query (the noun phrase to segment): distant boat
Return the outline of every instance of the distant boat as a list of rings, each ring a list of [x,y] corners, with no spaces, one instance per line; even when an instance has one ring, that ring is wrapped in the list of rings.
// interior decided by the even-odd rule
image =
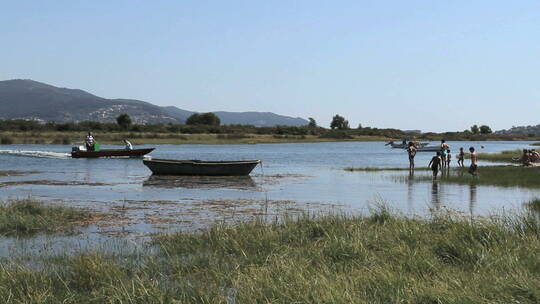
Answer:
[[[121,157],[140,158],[149,153],[153,151],[156,148],[136,149],[129,150],[125,149],[101,149],[98,151],[89,151],[83,150],[75,147],[72,149],[71,156],[73,158],[89,158],[112,157]]]
[[[408,143],[406,144],[401,143],[397,144],[393,142],[389,142],[385,145],[389,145],[393,148],[405,149],[408,148]],[[424,147],[428,145],[430,143],[419,143],[415,146],[417,146],[417,148]]]
[[[418,152],[439,152],[441,151],[441,147],[439,146],[423,146],[425,147],[420,147],[415,150]]]
[[[153,159],[144,159],[143,162],[155,175],[173,175],[196,176],[248,176],[256,166],[262,162],[259,160],[233,161],[212,161],[190,160]]]

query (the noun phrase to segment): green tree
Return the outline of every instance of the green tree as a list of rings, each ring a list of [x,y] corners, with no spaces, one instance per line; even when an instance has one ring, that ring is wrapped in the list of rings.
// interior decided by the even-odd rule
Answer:
[[[478,134],[480,130],[479,129],[479,128],[476,124],[472,126],[471,127],[470,129],[473,134]]]
[[[186,124],[189,125],[208,125],[219,126],[220,124],[220,120],[218,116],[213,113],[209,112],[210,113],[196,113],[192,115],[186,120]]]
[[[308,127],[312,127],[313,128],[317,127],[317,124],[314,118],[310,117],[308,118],[309,122]]]
[[[336,114],[333,118],[331,123],[330,126],[331,129],[336,129],[340,130],[349,129],[349,123],[345,118],[341,116]]]
[[[132,124],[132,121],[129,115],[125,113],[121,114],[116,118],[117,123],[123,128],[126,129]]]
[[[481,134],[491,134],[492,132],[491,128],[490,127],[486,125],[483,125],[479,127],[479,130]]]

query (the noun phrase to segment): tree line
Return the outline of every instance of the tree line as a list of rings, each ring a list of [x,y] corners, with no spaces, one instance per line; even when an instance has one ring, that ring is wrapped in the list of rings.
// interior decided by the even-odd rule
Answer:
[[[468,130],[461,132],[429,133],[413,134],[397,129],[364,127],[359,124],[357,128],[351,128],[348,121],[345,117],[338,114],[334,115],[330,124],[330,129],[321,127],[317,124],[316,120],[310,117],[306,126],[283,126],[261,127],[250,125],[222,125],[218,116],[213,113],[197,113],[192,115],[187,119],[185,124],[164,123],[160,124],[140,124],[134,123],[128,114],[122,114],[117,117],[116,123],[88,121],[59,123],[52,122],[42,123],[30,120],[0,120],[0,131],[57,131],[64,132],[68,131],[83,132],[91,131],[98,132],[142,132],[200,134],[206,133],[219,134],[259,134],[282,135],[312,135],[324,138],[351,138],[355,136],[378,136],[399,139],[409,139],[413,138],[424,139],[438,139],[443,137],[449,140],[456,139],[480,139],[485,136],[493,133],[488,125],[474,125]]]

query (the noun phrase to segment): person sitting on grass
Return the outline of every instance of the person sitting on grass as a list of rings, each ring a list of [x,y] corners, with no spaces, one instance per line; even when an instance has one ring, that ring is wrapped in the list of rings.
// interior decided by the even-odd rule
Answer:
[[[133,146],[132,145],[127,139],[124,139],[125,149],[128,150],[133,150]]]
[[[460,147],[460,150],[457,158],[458,160],[457,159],[458,166],[463,167],[464,167],[464,159],[465,153],[463,147]]]
[[[513,160],[521,162],[523,166],[532,166],[533,164],[532,158],[532,154],[529,150],[525,149],[523,149],[523,153],[521,157],[518,159],[513,159]]]
[[[532,149],[531,151],[530,149],[530,159],[532,163],[534,163],[540,161],[540,154],[536,151],[534,150],[536,149]]]
[[[416,154],[417,150],[416,146],[415,146],[414,142],[410,141],[407,149],[409,160],[410,166],[410,170],[413,170],[415,165],[414,164],[414,158]]]
[[[476,176],[477,176],[478,162],[477,154],[474,147],[470,147],[469,150],[471,154],[471,164],[468,171],[471,175]]]
[[[442,165],[441,152],[437,152],[436,154],[431,160],[428,165],[428,168],[431,168],[433,172],[433,178],[436,179],[438,174],[439,170],[442,170]]]
[[[446,162],[447,160],[447,168],[450,168],[451,157],[451,153],[450,149],[447,149]]]

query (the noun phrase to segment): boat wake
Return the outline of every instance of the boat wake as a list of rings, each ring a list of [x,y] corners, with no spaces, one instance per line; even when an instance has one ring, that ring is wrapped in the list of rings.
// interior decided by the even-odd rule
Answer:
[[[0,150],[0,155],[3,154],[13,155],[18,156],[33,157],[44,158],[69,158],[72,156],[68,153],[51,152],[47,151],[39,151],[17,150]]]

